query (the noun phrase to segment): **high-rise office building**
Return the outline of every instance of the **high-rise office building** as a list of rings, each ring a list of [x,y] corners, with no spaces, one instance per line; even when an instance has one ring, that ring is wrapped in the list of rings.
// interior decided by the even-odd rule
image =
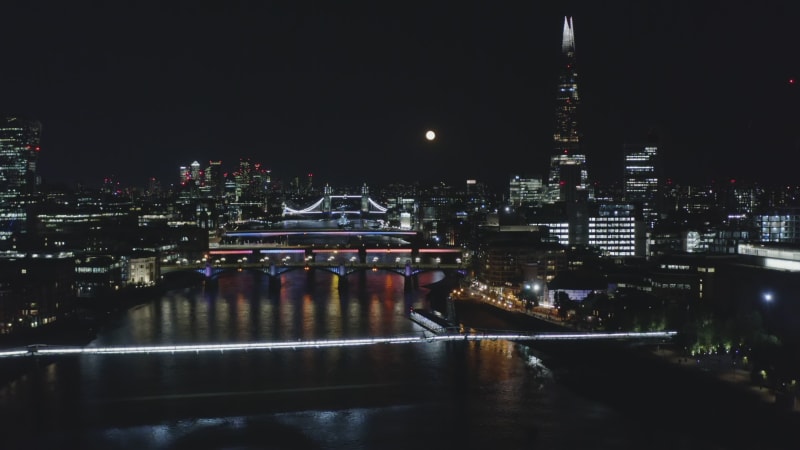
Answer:
[[[656,171],[656,161],[658,149],[656,142],[652,140],[644,145],[625,145],[624,149],[625,155],[625,182],[624,189],[626,201],[631,203],[641,208],[642,217],[648,227],[652,228],[658,216],[656,204],[658,189],[658,179]]]
[[[542,177],[524,177],[517,175],[513,175],[509,182],[509,203],[514,206],[523,206],[540,205],[542,198]]]
[[[41,123],[37,121],[11,116],[0,118],[0,241],[7,241],[14,233],[26,230],[27,226],[27,219],[26,206],[31,201],[27,198],[36,192],[37,179],[36,174],[36,166],[40,149]]]
[[[604,255],[613,256],[645,256],[646,235],[643,222],[637,218],[635,206],[631,204],[620,204],[604,203],[599,205],[596,213],[589,217],[588,226],[588,245],[599,248]]]
[[[36,185],[36,165],[40,148],[40,142],[41,126],[40,122],[16,117],[2,117],[0,121],[0,199],[16,198],[21,195],[34,193]]]
[[[559,76],[555,116],[556,120],[554,135],[554,153],[551,159],[548,181],[548,189],[547,202],[553,202],[562,200],[561,167],[565,165],[578,165],[580,169],[580,183],[576,188],[582,190],[586,190],[588,186],[588,174],[586,168],[586,156],[580,151],[580,136],[578,126],[578,110],[580,99],[578,92],[577,72],[575,61],[575,45],[574,30],[571,18],[565,17],[562,39],[562,64]]]
[[[225,175],[222,168],[222,160],[211,160],[204,173],[204,184],[209,196],[217,197],[222,196],[224,189],[224,179]]]

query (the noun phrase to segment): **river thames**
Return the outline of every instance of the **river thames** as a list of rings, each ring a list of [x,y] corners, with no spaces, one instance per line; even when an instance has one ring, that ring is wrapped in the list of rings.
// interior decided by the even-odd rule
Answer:
[[[480,341],[317,349],[187,354],[82,355],[20,360],[19,364],[36,364],[31,372],[0,388],[1,449],[71,448],[80,449],[395,449],[421,448],[500,449],[644,449],[782,448],[775,437],[760,439],[758,432],[746,432],[728,417],[724,404],[699,409],[692,405],[668,404],[659,394],[643,400],[659,381],[646,374],[630,388],[639,402],[619,401],[621,388],[594,373],[603,367],[566,366],[555,369],[536,357],[542,353],[508,341]],[[431,291],[423,286],[442,280],[441,272],[421,276],[418,289],[404,290],[402,276],[377,271],[353,275],[348,288],[340,291],[332,274],[297,271],[284,274],[280,292],[270,290],[268,278],[245,272],[222,276],[217,283],[174,290],[112,318],[90,346],[113,346],[301,340],[379,336],[420,335],[425,330],[407,318],[410,307],[430,308]],[[475,306],[460,305],[458,317],[482,327],[504,328],[511,325]],[[677,406],[704,412],[697,416],[673,410]]]

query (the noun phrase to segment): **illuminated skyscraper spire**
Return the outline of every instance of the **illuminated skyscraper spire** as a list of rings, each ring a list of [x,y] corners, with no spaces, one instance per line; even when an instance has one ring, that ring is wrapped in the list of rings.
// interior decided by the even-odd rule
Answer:
[[[575,50],[574,35],[571,18],[565,17],[564,24],[563,34],[562,39],[562,53],[566,54]]]
[[[556,111],[556,127],[554,135],[554,140],[559,154],[567,152],[571,153],[578,148],[579,139],[576,115],[579,101],[576,66],[575,62],[575,48],[574,31],[571,18],[565,18],[562,42],[562,64],[559,76]]]
[[[548,201],[564,200],[561,191],[564,185],[562,178],[560,174],[562,165],[578,165],[580,178],[576,189],[586,189],[587,185],[586,158],[579,150],[579,137],[577,116],[579,100],[576,65],[575,60],[575,43],[573,23],[571,18],[565,16],[562,38],[562,52],[561,67],[558,80],[558,86],[555,116],[556,120],[554,134],[554,154],[551,159],[550,173],[548,179]]]

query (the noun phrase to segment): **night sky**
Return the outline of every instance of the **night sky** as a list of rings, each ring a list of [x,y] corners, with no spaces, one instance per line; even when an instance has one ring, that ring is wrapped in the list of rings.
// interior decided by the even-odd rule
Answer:
[[[551,151],[563,16],[573,16],[581,109],[580,127],[591,178],[606,184],[623,179],[623,144],[643,141],[650,129],[660,136],[664,174],[679,182],[694,183],[726,178],[797,184],[800,180],[794,161],[800,160],[800,79],[800,36],[800,1],[497,1],[493,2],[337,1],[45,2],[36,0],[5,2],[0,7],[0,113],[32,116],[44,123],[39,168],[44,181],[99,185],[105,176],[115,176],[123,185],[144,186],[151,176],[167,185],[178,181],[178,166],[218,159],[231,171],[243,156],[272,170],[273,177],[286,180],[312,173],[316,183],[336,186],[406,182],[462,184],[468,177],[502,187],[512,174],[545,175]],[[424,140],[425,130],[435,129],[439,138],[432,143]]]

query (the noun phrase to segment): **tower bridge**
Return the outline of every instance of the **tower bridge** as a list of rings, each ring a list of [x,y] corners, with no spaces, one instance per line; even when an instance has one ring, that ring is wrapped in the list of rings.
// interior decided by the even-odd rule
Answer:
[[[386,213],[388,208],[380,204],[369,197],[369,189],[365,183],[361,189],[361,193],[357,195],[334,195],[331,187],[326,185],[322,197],[307,206],[295,209],[284,204],[283,211],[283,217],[314,216],[328,216],[352,214],[363,215],[374,214],[381,215]]]

